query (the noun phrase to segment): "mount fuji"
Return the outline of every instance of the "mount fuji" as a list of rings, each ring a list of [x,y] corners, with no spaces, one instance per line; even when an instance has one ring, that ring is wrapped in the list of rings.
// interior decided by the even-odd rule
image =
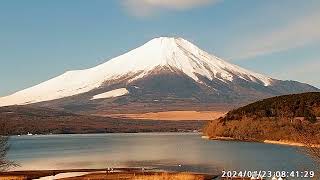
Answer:
[[[150,40],[145,44],[135,49],[95,67],[82,70],[69,71],[59,76],[34,86],[5,97],[0,97],[0,106],[21,105],[31,105],[68,110],[74,112],[87,113],[112,112],[150,111],[174,110],[222,108],[229,109],[256,100],[272,96],[320,90],[310,85],[294,81],[282,81],[257,73],[253,72],[227,62],[202,50],[188,41],[181,38],[161,37]]]

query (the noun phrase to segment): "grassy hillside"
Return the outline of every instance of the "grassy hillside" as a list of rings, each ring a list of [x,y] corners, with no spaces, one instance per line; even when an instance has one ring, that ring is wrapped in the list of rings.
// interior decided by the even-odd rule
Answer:
[[[301,141],[300,136],[300,132],[304,132],[314,138],[320,138],[320,124],[318,119],[316,118],[320,116],[320,93],[316,92],[312,93],[307,93],[288,95],[265,99],[231,111],[227,113],[224,117],[214,120],[208,123],[204,130],[205,134],[211,137],[230,137],[241,140],[253,140],[257,141],[268,140],[283,140],[299,142]]]

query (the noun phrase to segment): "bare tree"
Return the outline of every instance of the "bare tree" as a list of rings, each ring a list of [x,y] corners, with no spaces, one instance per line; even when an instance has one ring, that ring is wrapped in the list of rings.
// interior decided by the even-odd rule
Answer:
[[[300,139],[305,146],[302,150],[302,152],[309,156],[314,162],[315,168],[317,174],[316,177],[320,177],[320,140],[318,132],[316,132],[307,128],[304,127],[304,128],[300,126],[301,127],[297,128],[296,129],[300,137]]]
[[[9,168],[13,166],[17,166],[18,165],[13,162],[9,161],[7,158],[7,154],[9,150],[10,146],[9,145],[9,136],[8,129],[4,120],[0,120],[0,172],[8,170]]]

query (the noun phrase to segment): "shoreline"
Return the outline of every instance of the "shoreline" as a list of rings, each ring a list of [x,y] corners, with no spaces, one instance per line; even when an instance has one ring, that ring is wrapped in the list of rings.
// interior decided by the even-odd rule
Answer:
[[[63,180],[71,180],[82,179],[84,180],[92,178],[96,179],[107,180],[116,178],[119,179],[133,179],[131,178],[142,180],[150,180],[158,177],[163,178],[163,177],[167,178],[182,179],[180,180],[190,179],[209,180],[217,177],[220,175],[215,175],[199,173],[185,172],[178,172],[162,171],[154,169],[142,168],[105,168],[101,169],[76,169],[54,170],[32,170],[0,172],[0,178],[19,180],[32,179],[36,179],[40,180],[42,179],[55,178]]]
[[[33,135],[24,134],[18,135],[16,134],[8,136],[13,138],[24,137],[36,137],[55,136],[71,136],[82,135],[82,136],[86,135],[90,136],[99,135],[103,136],[104,135],[109,135],[124,134],[128,135],[133,134],[143,134],[147,135],[158,134],[166,135],[167,133],[168,135],[181,134],[186,135],[191,134],[189,135],[196,134],[200,134],[201,136],[202,132],[200,131],[191,130],[189,131],[166,131],[168,132],[163,131],[145,132],[115,132],[97,133],[66,133],[48,134],[31,134]]]
[[[261,140],[263,141],[255,140],[242,140],[230,137],[219,137],[221,136],[216,137],[212,137],[206,136],[205,135],[200,138],[211,140],[222,141],[231,141],[248,142],[263,143],[267,144],[271,144],[287,146],[303,147],[307,147],[309,145],[297,142],[290,141],[284,140],[277,141],[275,140]],[[311,147],[315,147],[320,148],[320,144],[312,144]]]
[[[310,145],[297,142],[293,142],[284,140],[283,141],[279,140],[281,141],[268,140],[264,140],[263,143],[270,144],[284,145],[289,146],[305,147]],[[309,146],[313,147],[315,147],[320,148],[320,144],[312,144]]]

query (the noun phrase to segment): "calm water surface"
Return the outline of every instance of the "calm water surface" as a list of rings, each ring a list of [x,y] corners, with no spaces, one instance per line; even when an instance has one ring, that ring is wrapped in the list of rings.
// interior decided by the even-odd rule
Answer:
[[[212,141],[201,139],[199,134],[173,133],[139,133],[137,134],[97,134],[75,135],[22,136],[11,138],[11,150],[9,154],[9,158],[17,162],[22,166],[18,169],[54,169],[77,168],[95,168],[118,167],[153,167],[165,170],[186,171],[213,173],[219,172],[223,169],[228,170],[299,170],[312,169],[312,161],[302,154],[298,148],[294,147],[259,143],[218,141]]]

